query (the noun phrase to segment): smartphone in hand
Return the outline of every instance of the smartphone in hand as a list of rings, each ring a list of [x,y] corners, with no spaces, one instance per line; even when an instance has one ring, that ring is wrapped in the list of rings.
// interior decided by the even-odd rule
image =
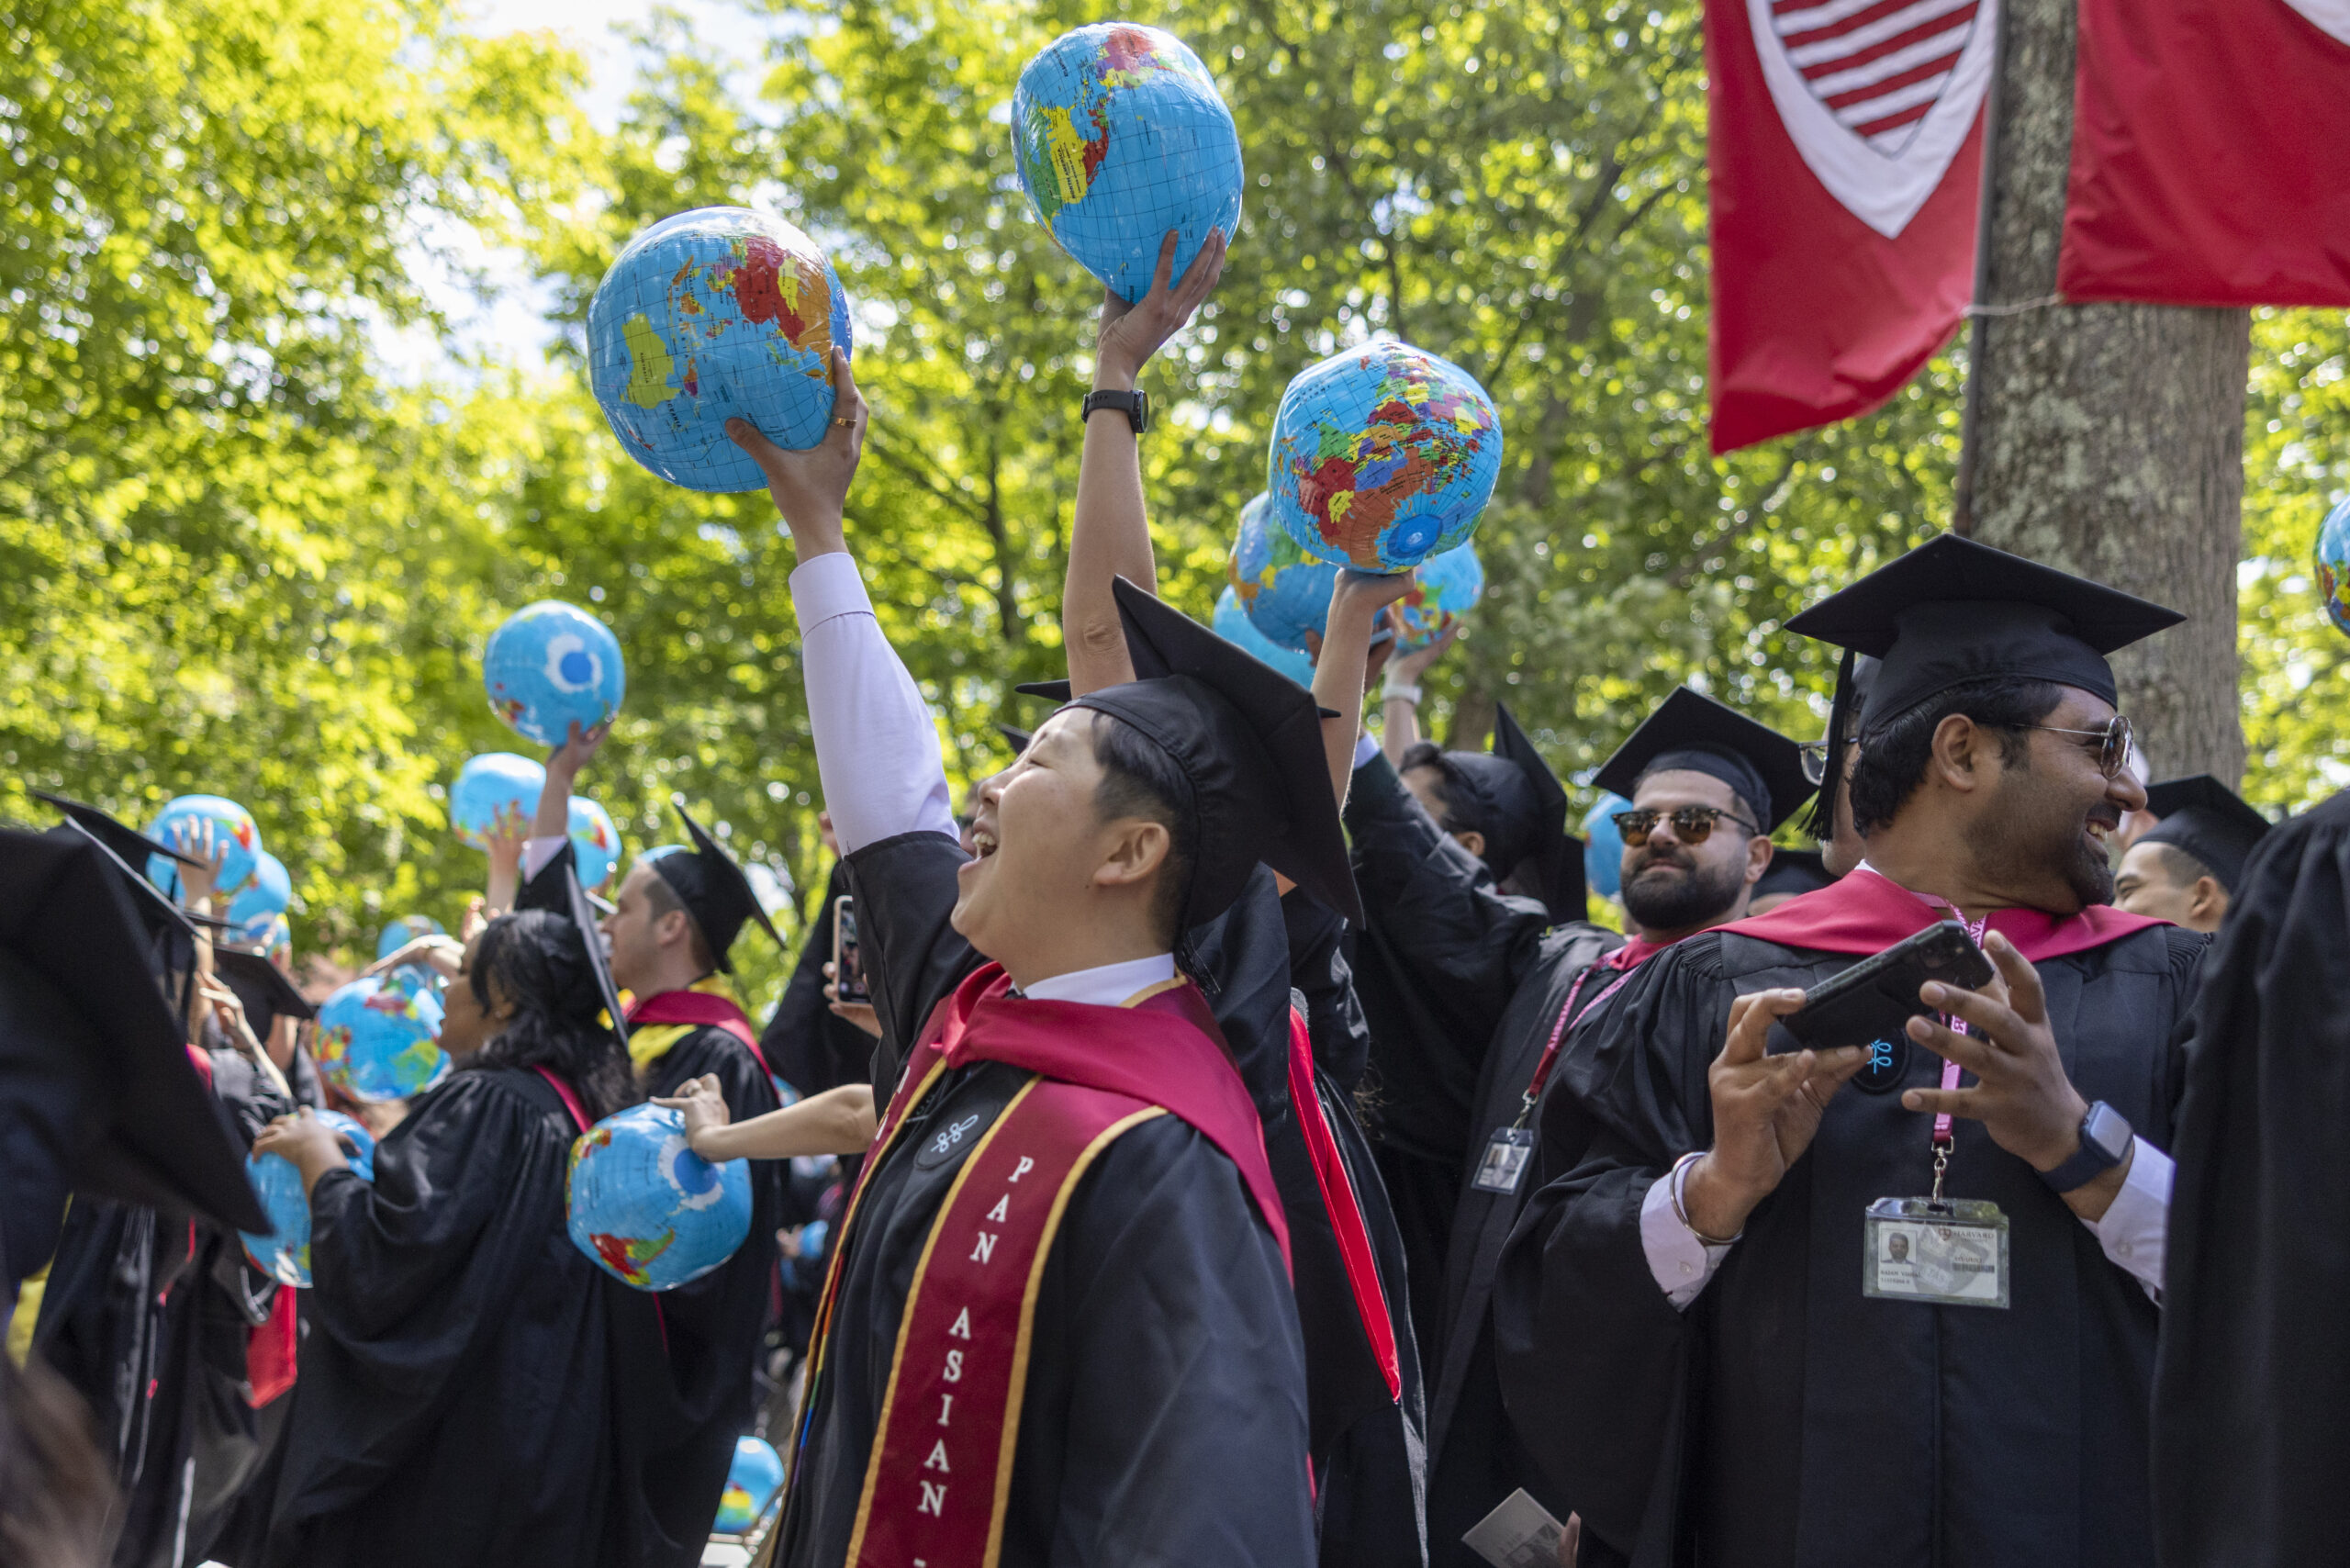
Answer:
[[[1899,1038],[1908,1019],[1935,1012],[1919,999],[1920,987],[1930,980],[1972,991],[1990,981],[1996,971],[1961,922],[1946,919],[1808,989],[1804,1007],[1779,1022],[1803,1046],[1823,1050]]]
[[[844,895],[835,900],[834,909],[834,999],[842,1003],[871,1003],[871,995],[862,966],[856,921],[853,896]]]

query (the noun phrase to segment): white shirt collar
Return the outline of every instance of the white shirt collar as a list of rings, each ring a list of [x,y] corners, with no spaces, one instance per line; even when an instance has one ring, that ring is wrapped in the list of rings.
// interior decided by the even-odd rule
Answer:
[[[1172,953],[1066,972],[1042,980],[1022,990],[1020,994],[1031,1000],[1054,1000],[1112,1006],[1121,1005],[1142,990],[1173,979],[1176,971]]]

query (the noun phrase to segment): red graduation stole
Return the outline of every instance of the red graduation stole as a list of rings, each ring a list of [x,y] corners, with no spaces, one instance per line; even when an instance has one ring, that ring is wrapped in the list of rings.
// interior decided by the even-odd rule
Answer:
[[[1401,1399],[1400,1364],[1393,1321],[1355,1187],[1323,1113],[1316,1087],[1310,1036],[1303,1013],[1291,1008],[1290,1096],[1360,1320],[1393,1400]]]
[[[1872,955],[1940,920],[1958,917],[1948,904],[1904,888],[1869,868],[1857,868],[1830,886],[1798,896],[1761,915],[1719,928],[1790,947],[1862,956]],[[2165,922],[2096,904],[2066,917],[2022,907],[1995,910],[1988,915],[1987,929],[2006,935],[2026,959],[2034,963],[2095,948]]]
[[[1288,1236],[1256,1113],[1203,1000],[1188,981],[1173,980],[1121,1008],[1013,998],[1000,965],[979,969],[934,1014],[881,1122],[843,1224],[816,1328],[809,1407],[825,1360],[834,1304],[865,1181],[894,1142],[909,1112],[944,1071],[978,1060],[1000,1060],[1035,1072],[966,1157],[927,1238],[906,1303],[847,1559],[856,1568],[992,1568],[999,1556],[1041,1272],[1071,1193],[1098,1155],[1131,1126],[1169,1113],[1196,1127],[1233,1160],[1287,1260]],[[1119,1030],[1125,1049],[1103,1053],[1087,1038],[1102,1028]]]
[[[669,991],[639,1000],[628,1009],[626,1020],[630,1025],[667,1024],[719,1027],[736,1038],[748,1049],[764,1075],[773,1076],[744,1013],[729,998],[710,992],[690,991]]]

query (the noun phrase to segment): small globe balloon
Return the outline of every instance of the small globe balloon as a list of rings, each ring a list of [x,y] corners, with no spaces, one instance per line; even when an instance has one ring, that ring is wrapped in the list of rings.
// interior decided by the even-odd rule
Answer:
[[[722,1265],[749,1234],[751,1199],[747,1163],[740,1159],[716,1166],[692,1151],[686,1139],[682,1112],[645,1103],[631,1107],[596,1124],[574,1144],[569,1174],[568,1235],[576,1246],[608,1272],[638,1290],[661,1291],[688,1282]]]
[[[419,913],[398,916],[386,924],[379,934],[375,957],[379,961],[389,957],[420,937],[431,935],[445,935],[445,929],[436,919]]]
[[[1228,576],[1242,608],[1255,627],[1274,644],[1311,655],[1308,633],[1318,638],[1324,628],[1339,566],[1307,554],[1287,533],[1272,522],[1270,498],[1261,493],[1243,508],[1228,562]]]
[[[1613,820],[1614,814],[1633,809],[1633,802],[1620,795],[1606,794],[1584,815],[1582,825],[1586,841],[1584,854],[1587,888],[1603,897],[1614,899],[1620,897],[1622,856],[1626,846]]]
[[[290,968],[292,954],[290,924],[285,915],[281,914],[273,919],[266,936],[257,945],[264,957],[283,969]]]
[[[264,850],[256,852],[254,876],[229,903],[226,917],[234,927],[228,939],[246,946],[266,946],[274,925],[280,920],[290,903],[292,890],[289,872],[277,857]]]
[[[2319,584],[2328,616],[2337,629],[2350,635],[2350,499],[2344,500],[2331,510],[2320,529],[2316,552],[2316,566]]]
[[[467,760],[449,793],[451,824],[462,843],[486,850],[487,834],[493,831],[526,834],[532,823],[544,784],[544,767],[539,763],[513,753],[482,754]]]
[[[1276,412],[1270,450],[1268,484],[1276,521],[1307,553],[1375,573],[1395,574],[1463,543],[1472,534],[1491,496],[1501,467],[1502,434],[1495,407],[1481,385],[1459,366],[1403,342],[1382,339],[1339,353],[1303,371],[1291,382]]]
[[[437,1085],[450,1071],[450,1060],[437,1042],[443,1017],[442,1004],[432,987],[411,987],[388,976],[357,979],[335,991],[320,1007],[311,1051],[319,1071],[352,1097],[369,1103],[411,1097]]]
[[[214,825],[214,852],[225,851],[215,882],[215,897],[232,898],[252,879],[262,845],[256,823],[249,812],[233,801],[212,795],[179,796],[169,802],[146,829],[147,836],[173,848],[180,847],[175,835],[182,823],[193,825],[209,820]],[[180,889],[176,862],[166,857],[150,855],[146,869],[148,879],[163,891],[176,897]]]
[[[310,1269],[311,1212],[298,1169],[280,1154],[265,1153],[248,1155],[248,1175],[273,1229],[273,1234],[241,1233],[245,1250],[254,1266],[285,1285],[308,1289],[313,1283]],[[353,1172],[362,1180],[373,1182],[375,1140],[362,1123],[333,1110],[311,1113],[335,1131]]]
[[[1311,687],[1315,661],[1303,652],[1274,643],[1259,631],[1241,605],[1237,588],[1227,582],[1218,598],[1212,622],[1215,633],[1300,685]]]
[[[721,207],[679,213],[642,230],[617,256],[590,301],[587,330],[591,388],[621,445],[651,473],[685,487],[714,493],[761,489],[766,482],[755,461],[725,434],[725,421],[739,415],[781,448],[804,451],[822,442],[834,417],[832,348],[853,348],[847,297],[830,262],[814,241],[786,220],[746,208]]]
[[[583,888],[591,891],[599,889],[610,879],[620,854],[620,835],[616,823],[607,812],[595,801],[574,794],[568,801],[568,833],[574,849],[576,872]]]
[[[1425,561],[1412,570],[1416,587],[1393,607],[1399,628],[1396,653],[1407,653],[1427,648],[1481,599],[1485,576],[1472,545],[1465,544]]]
[[[529,740],[552,747],[565,744],[573,722],[584,731],[609,720],[619,711],[626,688],[620,644],[601,622],[576,607],[554,600],[542,600],[517,611],[491,635],[484,655],[484,679],[492,710],[510,727]]]
[[[1204,64],[1175,37],[1156,28],[1116,22],[1080,27],[1046,46],[1021,73],[1012,103],[1012,132],[1018,175],[1038,218],[1062,249],[1094,276],[1131,303],[1149,292],[1165,235],[1178,234],[1172,277],[1180,278],[1212,230],[1232,238],[1241,211],[1244,172],[1236,125]]]
[[[765,1440],[752,1435],[738,1438],[735,1452],[714,1523],[717,1531],[739,1535],[751,1529],[774,1498],[785,1478],[784,1467],[776,1450]]]

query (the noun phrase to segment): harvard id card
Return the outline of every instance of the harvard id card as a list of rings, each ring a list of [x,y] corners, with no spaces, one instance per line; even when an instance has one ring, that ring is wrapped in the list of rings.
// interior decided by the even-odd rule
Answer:
[[[1868,1205],[1864,1225],[1863,1294],[1870,1297],[2005,1308],[2009,1306],[2009,1225],[1997,1204],[1980,1200],[1920,1198],[1881,1198]]]
[[[1480,1191],[1501,1194],[1515,1193],[1536,1145],[1533,1131],[1521,1127],[1507,1127],[1495,1130],[1474,1173],[1472,1186]]]

